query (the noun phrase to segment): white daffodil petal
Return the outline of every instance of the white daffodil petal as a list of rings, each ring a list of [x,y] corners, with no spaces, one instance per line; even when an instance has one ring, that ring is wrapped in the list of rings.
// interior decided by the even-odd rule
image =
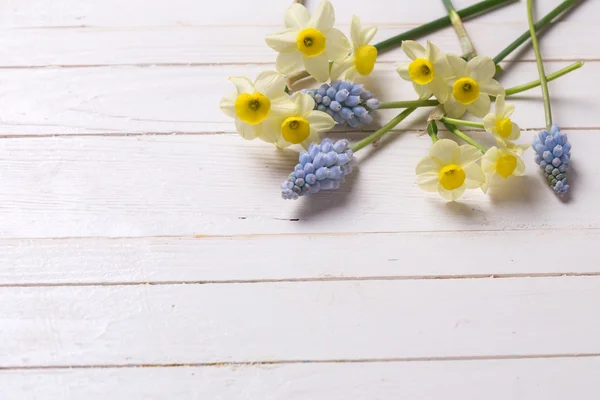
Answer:
[[[455,152],[459,147],[457,143],[452,140],[446,139],[442,139],[435,142],[432,146],[430,150],[430,156],[438,159],[444,165],[451,164],[453,161],[453,157]]]
[[[467,62],[463,59],[453,54],[447,54],[446,58],[453,72],[453,75],[457,77],[463,77],[467,75]]]
[[[345,72],[344,78],[351,81],[356,82],[360,79],[361,79],[362,75],[358,72],[357,68],[353,65]]]
[[[441,104],[443,104],[447,101],[450,94],[450,90],[445,80],[441,77],[436,75],[433,80],[429,85],[431,91]]]
[[[467,105],[467,109],[470,113],[479,118],[483,118],[490,110],[491,106],[491,102],[490,98],[487,94],[483,93],[472,103]]]
[[[347,38],[339,29],[333,28],[327,33],[326,40],[326,52],[329,60],[339,60],[347,57],[350,51],[350,44]]]
[[[229,79],[236,87],[238,95],[244,93],[254,93],[255,89],[254,85],[250,79],[246,77],[230,77]]]
[[[281,96],[284,92],[286,86],[286,82],[285,77],[281,74],[275,71],[263,71],[258,75],[256,79],[255,84],[256,91],[262,93],[268,97],[276,97]]]
[[[262,125],[260,140],[261,139],[266,142],[275,144],[279,139],[282,135],[281,134],[281,125],[284,119],[283,117],[275,117],[273,118],[269,118],[260,124]]]
[[[423,190],[427,192],[437,192],[440,185],[438,176],[434,175],[419,175],[417,178],[417,183],[419,187]]]
[[[456,160],[453,160],[453,162],[464,168],[467,166],[476,162],[480,159],[482,155],[480,150],[475,147],[471,145],[461,145],[458,150],[459,151],[454,154],[458,156]]]
[[[316,110],[312,110],[314,111],[310,111],[306,117],[312,129],[313,129],[317,132],[325,132],[331,129],[335,126],[335,120],[328,114],[324,112]]]
[[[438,192],[443,199],[450,201],[455,201],[459,199],[464,193],[466,189],[464,185],[461,187],[457,189],[453,190],[447,190],[442,187],[444,186],[439,185]]]
[[[492,134],[497,134],[496,126],[497,122],[497,118],[495,114],[491,113],[488,113],[483,119],[483,121],[484,129],[488,132]]]
[[[400,63],[396,70],[402,79],[409,81],[411,80],[408,70],[410,64],[408,63]]]
[[[284,31],[273,34],[268,35],[265,37],[265,41],[268,46],[274,50],[278,52],[292,52],[296,50],[296,39],[299,31],[289,29]]]
[[[303,69],[303,57],[301,53],[297,52],[293,52],[291,53],[278,53],[276,60],[276,67],[277,71],[283,74],[288,75],[292,74],[299,71]]]
[[[236,129],[243,138],[247,140],[252,140],[260,136],[262,129],[261,124],[255,125],[251,125],[247,124],[236,118],[235,123]]]
[[[298,3],[293,3],[287,10],[285,14],[284,19],[286,27],[296,30],[300,30],[304,28],[308,23],[310,19],[310,13],[306,7]]]
[[[505,95],[501,95],[496,97],[495,104],[495,114],[501,118],[506,118],[504,117],[505,111]]]
[[[517,164],[515,169],[513,173],[513,175],[517,176],[521,176],[525,173],[526,167],[523,161],[520,157],[517,157]]]
[[[480,89],[481,93],[486,93],[492,96],[497,96],[506,94],[505,93],[505,91],[502,85],[497,81],[493,79],[485,83],[480,83]]]
[[[437,177],[442,166],[440,160],[432,156],[422,158],[417,165],[415,170],[417,175],[431,175]]]
[[[329,0],[323,0],[317,7],[316,11],[312,16],[307,25],[308,27],[316,29],[324,33],[328,32],[333,26],[335,22],[335,14],[334,9]]]
[[[415,41],[409,40],[402,42],[402,49],[408,57],[414,60],[417,58],[425,58],[426,54],[426,49],[421,45]]]
[[[467,106],[455,100],[453,96],[449,96],[447,101],[443,105],[445,111],[449,117],[454,118],[459,118],[463,116],[467,109]]]
[[[515,109],[515,105],[513,104],[506,104],[504,108],[502,115],[501,113],[502,118],[508,118],[513,114]],[[504,96],[498,96],[498,98],[502,97]],[[496,112],[498,115],[498,112],[496,108]]]
[[[416,83],[413,82],[413,86],[415,91],[416,92],[420,99],[425,100],[432,96],[432,92],[428,85],[420,85]]]
[[[324,53],[320,54],[320,55],[312,57],[308,57],[304,56],[303,61],[304,66],[307,71],[316,81],[321,83],[327,81],[329,78],[329,63],[327,55]]]
[[[295,92],[293,100],[296,105],[296,111],[299,115],[303,116],[303,115],[307,114],[314,109],[315,103],[313,98],[309,95],[305,93]]]
[[[220,105],[220,109],[228,116],[234,118],[236,117],[235,104],[235,102],[238,96],[237,93],[233,92],[224,96],[221,100]]]
[[[513,122],[512,125],[512,130],[510,136],[506,139],[509,140],[515,140],[519,139],[520,135],[520,128],[517,124]]]
[[[350,28],[350,33],[352,42],[355,47],[360,47],[361,43],[361,26],[360,19],[358,16],[354,15],[352,17]]]
[[[286,141],[283,137],[284,136],[279,136],[277,140],[274,144],[279,148],[286,148],[292,145],[292,144]]]
[[[321,139],[318,133],[311,127],[310,133],[308,138],[303,142],[301,144],[302,147],[306,149],[313,143],[319,143]]]
[[[368,27],[364,29],[363,29],[360,36],[360,45],[364,45],[369,44],[376,34],[377,32],[377,28],[375,27]]]
[[[342,76],[346,71],[346,79],[352,79],[348,75],[347,71],[355,64],[354,56],[350,56],[342,61],[337,61],[332,64],[330,75],[332,81],[336,80]]]
[[[475,163],[470,164],[470,165],[463,167],[466,176],[465,181],[464,187],[468,189],[473,189],[481,187],[485,183],[486,179],[484,174],[480,166]]]
[[[488,149],[482,158],[481,164],[482,166],[482,170],[486,173],[490,173],[495,171],[495,167],[498,160],[499,156],[498,148],[494,146]]]
[[[297,114],[297,107],[296,105],[287,94],[282,94],[284,95],[274,98],[270,98],[270,112],[268,118],[280,116],[288,116],[292,115]]]
[[[492,59],[486,56],[476,56],[467,63],[467,67],[469,72],[469,76],[478,82],[486,82],[492,79],[496,72],[496,68],[495,64]]]

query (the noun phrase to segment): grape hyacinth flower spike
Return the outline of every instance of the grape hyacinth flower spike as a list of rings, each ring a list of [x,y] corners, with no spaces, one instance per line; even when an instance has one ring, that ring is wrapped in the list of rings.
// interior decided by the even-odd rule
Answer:
[[[374,97],[372,93],[364,89],[363,85],[355,83],[351,81],[334,81],[330,84],[322,84],[318,89],[302,90],[315,100],[315,106],[317,110],[327,112],[339,124],[348,125],[355,128],[372,123],[373,119],[372,112],[380,107],[380,102]]]
[[[299,162],[288,178],[282,185],[282,190],[281,194],[283,199],[292,199],[296,200],[300,196],[317,193],[322,190],[335,189],[339,188],[344,179],[344,177],[352,172],[352,165],[355,160],[353,152],[349,147],[349,143],[347,139],[342,139],[335,142],[329,139],[324,139],[320,144],[312,143],[307,151],[300,153]]]
[[[571,146],[565,133],[561,133],[560,129],[557,125],[553,125],[550,132],[544,130],[534,137],[533,144],[533,148],[535,152],[535,162],[540,166],[553,190],[560,195],[567,193],[569,186],[567,183],[567,178],[570,156]]]

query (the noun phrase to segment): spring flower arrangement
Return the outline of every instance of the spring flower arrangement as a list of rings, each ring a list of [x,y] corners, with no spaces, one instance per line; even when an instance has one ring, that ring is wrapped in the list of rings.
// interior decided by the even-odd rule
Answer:
[[[529,29],[494,58],[478,56],[461,20],[515,0],[486,0],[460,11],[455,10],[450,0],[441,0],[448,12],[447,16],[376,44],[371,43],[378,29],[364,26],[356,15],[350,22],[350,39],[335,26],[335,11],[329,0],[322,0],[313,13],[297,1],[288,8],[284,16],[285,29],[266,36],[266,43],[276,54],[276,71],[263,71],[254,80],[244,77],[230,77],[236,91],[222,97],[221,110],[235,120],[237,132],[246,140],[259,138],[280,148],[296,145],[301,150],[298,163],[281,186],[281,197],[291,199],[339,187],[358,161],[354,154],[384,136],[418,108],[429,107],[433,110],[423,126],[433,143],[428,153],[416,166],[416,181],[424,191],[437,192],[445,200],[457,200],[468,189],[487,190],[503,183],[510,177],[524,175],[525,165],[522,158],[529,147],[533,147],[535,161],[541,168],[551,188],[560,196],[569,190],[567,179],[571,148],[566,135],[552,122],[547,82],[582,67],[581,61],[548,75],[544,73],[536,32],[576,4],[578,0],[566,0],[535,24],[532,16],[533,0],[527,0]],[[381,101],[363,85],[355,83],[358,78],[371,74],[381,53],[399,45],[410,61],[397,66],[398,77],[412,83],[417,98],[404,101]],[[511,118],[515,108],[509,101],[511,96],[539,86],[542,88],[546,117],[546,129],[535,136],[532,145],[520,143],[521,129]],[[498,79],[502,71],[499,64],[505,57],[529,39],[534,47],[540,79],[506,89]],[[371,124],[377,109],[403,109],[400,113],[372,134],[359,141],[321,139],[321,135],[337,125],[352,129]],[[431,42],[419,43],[413,39],[451,24],[454,28],[461,42],[462,56],[444,52]],[[458,128],[463,126],[488,132],[496,144],[488,149]],[[312,89],[293,91],[295,83],[310,77],[316,81]],[[437,139],[440,125],[465,144],[460,145],[452,139]],[[462,119],[466,113],[477,119]]]

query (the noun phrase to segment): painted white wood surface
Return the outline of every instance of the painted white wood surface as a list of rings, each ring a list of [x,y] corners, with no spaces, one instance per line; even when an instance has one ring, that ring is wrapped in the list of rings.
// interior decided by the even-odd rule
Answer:
[[[599,390],[600,323],[596,317],[600,299],[600,255],[595,251],[599,238],[600,162],[593,151],[600,145],[597,99],[600,52],[595,40],[600,32],[600,2],[587,0],[541,39],[549,72],[583,58],[585,68],[551,83],[555,120],[568,130],[574,150],[571,196],[563,203],[552,195],[529,156],[527,176],[491,197],[472,191],[459,203],[449,204],[416,188],[413,165],[428,151],[428,138],[416,138],[424,112],[412,118],[376,148],[359,152],[360,167],[339,191],[284,203],[277,188],[296,162],[294,150],[278,151],[260,142],[245,142],[233,133],[233,124],[217,110],[220,97],[232,89],[227,76],[252,75],[272,66],[275,54],[263,44],[263,34],[279,30],[288,1],[106,0],[0,0],[0,398],[22,399],[370,399],[597,399]],[[381,39],[445,14],[440,0],[423,0],[411,7],[384,0],[371,7],[358,0],[333,0],[341,29],[347,30],[351,15],[357,12],[365,23],[379,25]],[[519,2],[467,23],[479,53],[493,56],[526,28],[524,2]],[[397,50],[384,55],[368,84],[382,100],[413,99],[412,89],[395,75],[394,65],[405,57]],[[518,97],[515,118],[524,129],[542,128],[543,113],[538,89]],[[508,63],[502,81],[507,87],[537,78],[530,49]],[[427,36],[448,51],[458,51],[458,43],[450,28]],[[560,1],[538,1],[540,16]],[[361,133],[336,132],[335,136],[361,137]],[[473,0],[454,0],[459,9]],[[395,112],[382,111],[378,123]]]

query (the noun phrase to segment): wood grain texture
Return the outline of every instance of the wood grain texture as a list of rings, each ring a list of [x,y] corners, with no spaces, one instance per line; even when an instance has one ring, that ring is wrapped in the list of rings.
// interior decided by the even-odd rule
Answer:
[[[600,277],[563,277],[565,278],[350,282],[272,283],[213,285],[23,288],[5,288],[0,291],[0,313],[3,328],[0,332],[0,367],[103,365],[120,365],[281,361],[388,359],[423,360],[434,358],[600,354],[600,321],[596,318]]]
[[[402,397],[414,400],[426,400],[442,398],[472,400],[507,400],[564,400],[579,392],[578,400],[596,400],[596,395],[600,390],[600,360],[596,358],[567,358],[560,359],[485,360],[479,361],[355,363],[237,366],[158,368],[127,368],[12,371],[0,371],[0,384],[5,392],[21,400],[53,400],[70,398],[92,400],[163,400],[167,398],[186,400],[205,398],[216,400],[256,400],[304,400],[395,399]]]
[[[590,251],[600,239],[600,230],[545,230],[541,231],[450,232],[317,235],[279,235],[188,238],[84,239],[62,239],[0,240],[0,285],[102,285],[136,283],[166,284],[171,283],[301,280],[388,279],[433,279],[505,277],[527,277],[600,274],[600,256]],[[554,252],[538,250],[539,242],[545,248],[566,249],[577,262],[567,262]],[[314,249],[319,253],[318,262],[301,256],[281,256],[298,254],[299,249]]]
[[[526,177],[511,179],[500,191],[488,196],[479,191],[469,191],[460,202],[448,203],[435,194],[422,192],[415,183],[414,165],[429,152],[429,137],[415,137],[413,133],[391,138],[376,149],[367,149],[359,154],[359,168],[340,189],[293,201],[285,201],[280,198],[280,186],[297,162],[297,154],[294,150],[280,151],[259,141],[248,142],[235,135],[112,137],[71,137],[5,140],[0,150],[0,210],[11,222],[0,225],[0,236],[13,238],[76,237],[104,236],[113,237],[279,234],[365,232],[408,232],[480,230],[518,230],[600,228],[600,216],[586,211],[594,209],[598,202],[600,161],[593,152],[582,150],[600,145],[600,135],[595,131],[571,131],[570,136],[575,156],[570,177],[573,185],[570,197],[563,202],[557,198],[542,179],[530,153],[525,159],[528,169]]]

